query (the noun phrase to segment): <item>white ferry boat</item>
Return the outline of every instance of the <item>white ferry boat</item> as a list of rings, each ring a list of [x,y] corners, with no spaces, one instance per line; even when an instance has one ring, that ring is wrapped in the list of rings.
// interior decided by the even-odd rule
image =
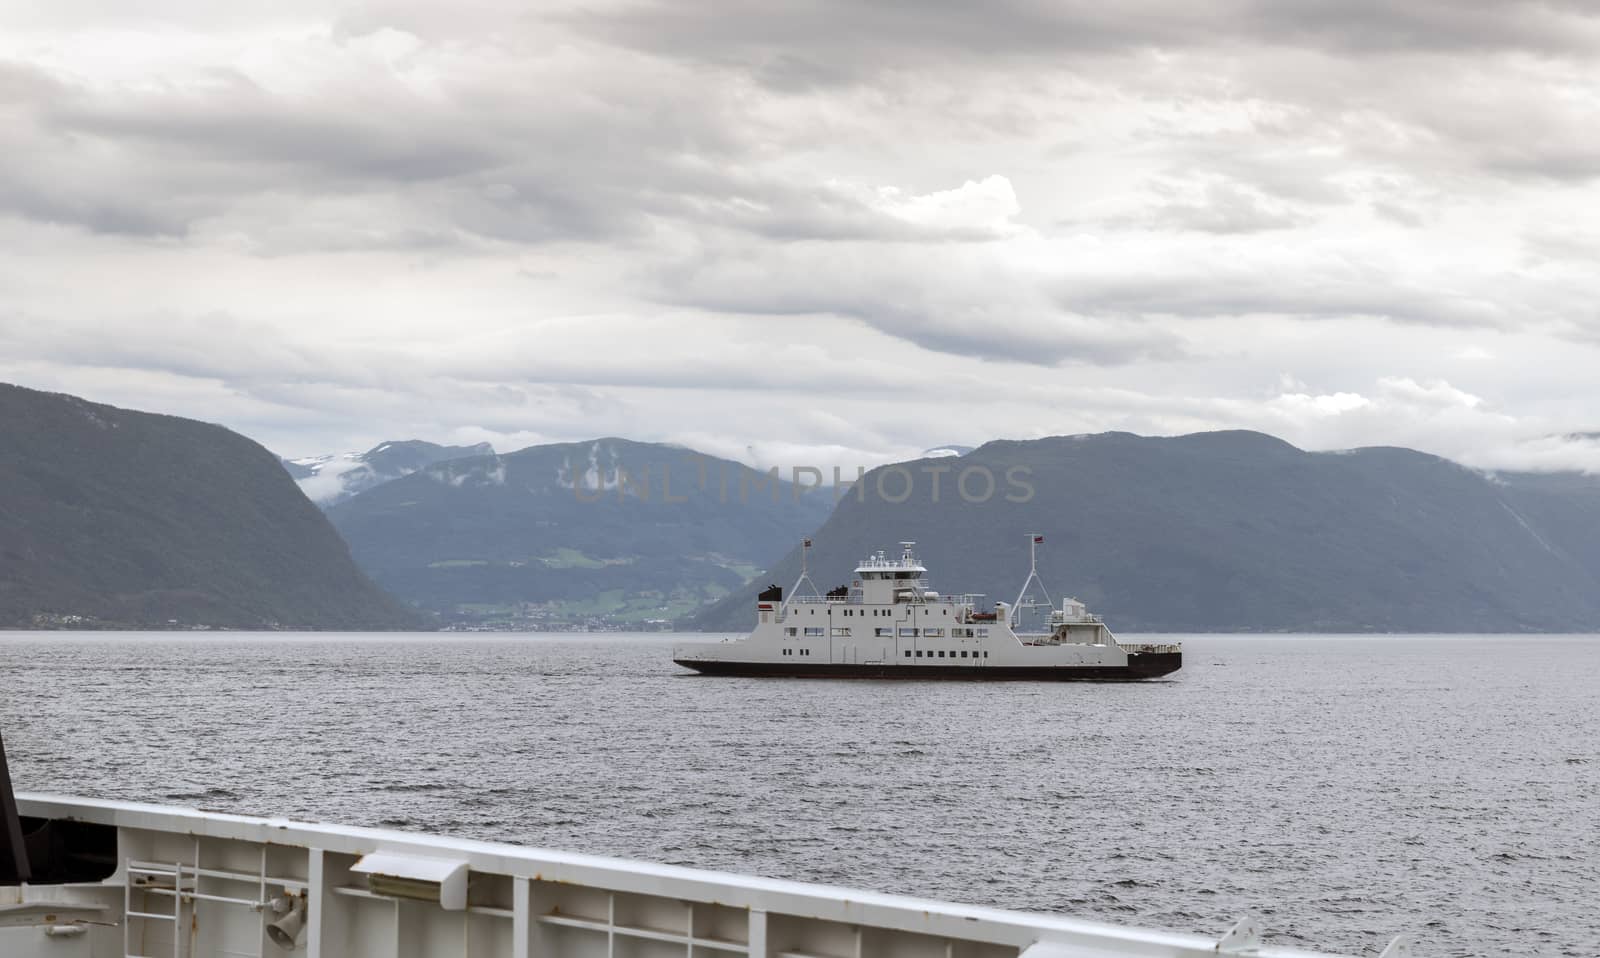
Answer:
[[[1046,598],[1045,632],[1019,632],[1025,611],[1039,606],[1028,597],[1031,585],[1045,591],[1037,573],[1037,547],[1044,537],[1030,534],[1030,573],[1015,603],[996,602],[992,611],[980,611],[979,594],[943,595],[928,588],[926,568],[915,555],[913,542],[902,542],[898,559],[879,551],[856,566],[853,584],[818,596],[798,594],[810,581],[806,568],[810,539],[802,542],[802,573],[787,601],[777,585],[758,595],[756,628],[743,639],[678,647],[673,654],[676,664],[710,675],[941,679],[1125,681],[1155,678],[1181,669],[1182,654],[1180,645],[1119,643],[1104,622],[1076,600],[1066,598],[1058,608]]]

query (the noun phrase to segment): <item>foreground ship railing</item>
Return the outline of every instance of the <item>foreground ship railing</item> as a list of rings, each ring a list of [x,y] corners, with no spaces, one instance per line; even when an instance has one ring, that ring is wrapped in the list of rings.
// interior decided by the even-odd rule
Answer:
[[[20,794],[21,814],[115,841],[103,854],[109,875],[102,882],[0,889],[0,954],[7,958],[264,956],[295,953],[323,958],[382,956],[386,958],[667,958],[1096,958],[1100,956],[1310,958],[1319,953],[1262,945],[1253,921],[1243,921],[1221,940],[798,883],[467,840],[107,801]],[[1387,958],[1409,954],[1402,940],[1384,950]]]

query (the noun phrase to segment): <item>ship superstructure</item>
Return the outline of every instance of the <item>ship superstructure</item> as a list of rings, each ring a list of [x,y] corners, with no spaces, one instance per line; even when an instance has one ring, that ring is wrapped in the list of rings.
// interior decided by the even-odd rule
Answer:
[[[1181,667],[1180,645],[1119,643],[1104,622],[1074,598],[1049,607],[1042,632],[1020,632],[1025,612],[1035,605],[1027,598],[1030,585],[1041,585],[1035,561],[1017,602],[983,609],[981,594],[941,594],[928,587],[927,569],[916,555],[913,542],[901,542],[898,554],[873,553],[856,566],[852,584],[821,594],[798,594],[808,582],[808,539],[802,544],[802,574],[786,600],[782,588],[774,585],[757,596],[755,629],[743,639],[687,646],[674,650],[675,663],[706,674],[811,677],[1083,680],[1102,681],[1148,679],[1172,673]],[[1030,535],[1030,558],[1043,537]]]

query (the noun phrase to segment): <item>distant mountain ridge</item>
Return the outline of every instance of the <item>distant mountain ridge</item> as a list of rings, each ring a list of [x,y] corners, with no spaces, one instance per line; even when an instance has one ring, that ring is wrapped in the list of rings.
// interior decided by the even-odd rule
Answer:
[[[800,493],[790,483],[742,465],[675,446],[610,438],[535,446],[514,453],[449,460],[379,486],[332,506],[327,512],[367,573],[395,594],[455,621],[512,623],[527,627],[663,625],[742,585],[823,520],[832,508],[831,490]]]
[[[309,498],[325,508],[371,488],[416,472],[430,465],[447,460],[495,454],[492,445],[484,443],[467,446],[446,446],[419,440],[385,442],[364,453],[350,453],[295,459],[283,459],[282,463]]]
[[[772,581],[789,587],[799,573],[798,540],[812,537],[811,575],[821,588],[846,583],[861,556],[912,538],[932,569],[932,587],[1011,601],[1026,572],[1026,534],[1045,535],[1039,568],[1054,599],[1080,597],[1119,631],[1408,631],[1511,632],[1600,631],[1600,477],[1573,473],[1481,473],[1437,457],[1392,447],[1309,453],[1263,433],[1228,431],[1151,439],[1122,432],[932,448],[923,459],[879,466],[852,487],[805,491],[768,473],[681,447],[613,438],[543,445],[500,456],[489,447],[387,442],[330,470],[328,460],[282,463],[255,443],[217,426],[103,406],[72,397],[0,385],[0,627],[413,628],[427,624],[405,602],[457,623],[528,627],[683,627],[744,632],[756,589]],[[339,480],[325,514],[308,502],[285,472]]]
[[[63,627],[369,629],[418,628],[426,620],[377,588],[359,570],[328,520],[299,492],[271,452],[220,426],[93,403],[78,398],[0,384],[0,627]]]
[[[1309,453],[1265,434],[1233,431],[1154,439],[1121,433],[988,443],[953,462],[946,457],[881,467],[865,476],[866,501],[847,495],[815,535],[810,571],[823,588],[848,581],[855,563],[867,553],[912,538],[930,566],[933,589],[980,592],[1011,602],[1026,573],[1026,533],[1046,535],[1039,568],[1058,603],[1064,593],[1084,600],[1119,631],[1600,631],[1600,479],[1583,475],[1485,474],[1413,450],[1379,447],[1332,453]],[[977,466],[998,477],[1020,467],[1034,491],[1026,503],[996,495],[976,504],[950,492],[959,472]],[[748,630],[755,589],[748,587],[686,619],[685,626],[720,631]],[[904,482],[897,468],[921,479],[902,503],[886,502],[875,487],[882,477],[897,497]],[[798,573],[798,553],[793,551],[763,578],[789,586]],[[926,469],[948,468],[937,502]]]

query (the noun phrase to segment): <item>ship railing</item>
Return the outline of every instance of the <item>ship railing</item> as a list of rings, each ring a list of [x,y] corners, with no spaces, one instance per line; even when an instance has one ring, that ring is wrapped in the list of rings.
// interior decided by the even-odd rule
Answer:
[[[926,567],[919,561],[913,560],[863,560],[856,565],[857,570],[885,571],[926,571]]]
[[[1130,652],[1151,653],[1179,653],[1183,649],[1180,643],[1132,643],[1119,641],[1118,645],[1125,650]]]
[[[585,958],[671,954],[710,958],[778,958],[782,956],[879,956],[926,958],[1328,958],[1337,956],[1265,943],[1259,922],[1247,917],[1219,936],[1142,929],[1047,914],[1020,912],[481,841],[110,801],[18,794],[23,815],[116,827],[116,854],[125,863],[165,862],[183,903],[181,923],[156,920],[169,915],[134,907],[127,890],[141,875],[131,867],[96,885],[22,886],[18,894],[49,928],[0,926],[0,953],[9,958],[46,958],[60,954],[115,954],[125,936],[136,937],[142,949],[119,954],[193,956],[262,954],[270,928],[289,938],[304,958],[396,958],[423,954],[444,958],[522,958],[544,955]],[[106,920],[77,923],[78,948],[50,940],[77,912],[61,914],[68,904],[79,911],[101,909]],[[1379,958],[1409,955],[1409,942],[1397,938]],[[266,904],[279,899],[300,902],[283,918]],[[129,917],[141,923],[134,936],[124,927]],[[245,943],[249,951],[223,948],[224,943]]]

